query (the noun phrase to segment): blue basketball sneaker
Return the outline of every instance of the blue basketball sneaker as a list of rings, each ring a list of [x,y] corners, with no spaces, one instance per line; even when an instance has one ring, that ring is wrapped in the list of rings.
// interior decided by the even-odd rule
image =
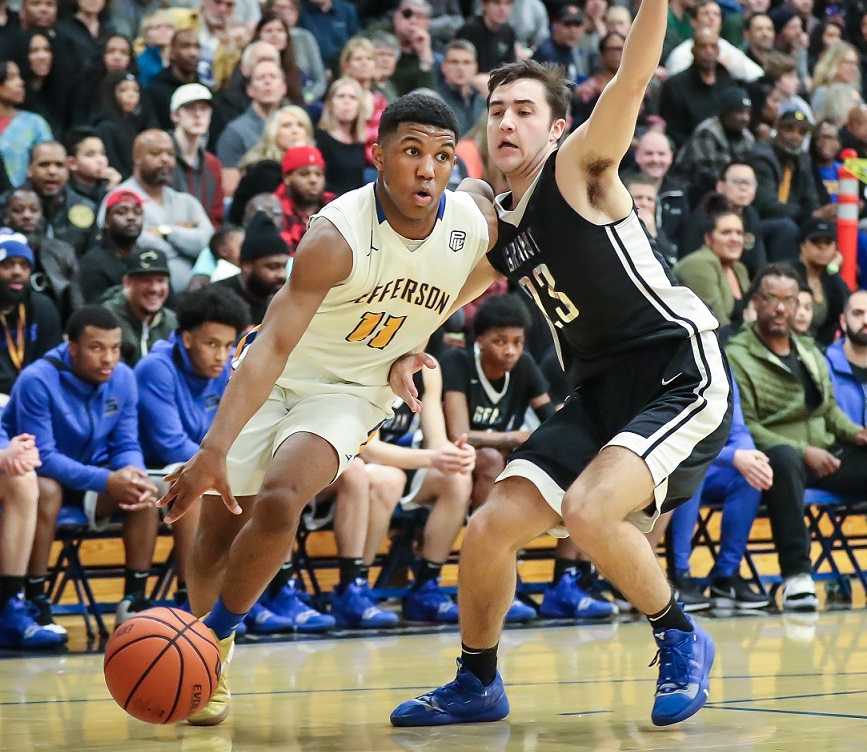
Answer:
[[[291,619],[284,617],[273,612],[260,602],[256,602],[243,620],[250,634],[267,635],[294,631],[294,625]]]
[[[537,617],[536,611],[530,606],[521,601],[519,598],[515,597],[508,610],[504,618],[505,623],[521,623],[531,621]]]
[[[344,587],[335,587],[332,594],[332,613],[338,627],[354,629],[377,629],[394,627],[399,623],[398,614],[378,608],[375,604],[367,581],[359,578]]]
[[[453,624],[459,622],[459,615],[458,606],[446,592],[438,586],[436,580],[429,580],[420,587],[412,589],[403,600],[403,613],[405,620],[416,621]]]
[[[9,599],[5,605],[0,611],[0,648],[31,649],[55,648],[64,644],[67,638],[66,633],[59,633],[37,622],[32,611],[26,602],[19,597],[14,597]]]
[[[659,675],[652,713],[652,722],[658,726],[670,725],[687,719],[703,707],[708,697],[708,678],[716,654],[713,639],[687,615],[693,626],[693,632],[671,629],[653,633],[659,650],[650,665],[659,664]]]
[[[457,662],[458,669],[456,677],[453,681],[417,698],[403,702],[392,712],[390,719],[393,726],[435,726],[462,723],[489,722],[501,720],[508,715],[510,708],[501,676],[498,672],[491,684],[484,686],[474,674],[463,667],[459,658]]]
[[[294,630],[300,633],[323,633],[335,627],[335,619],[330,615],[321,613],[315,610],[302,599],[297,588],[297,581],[293,578],[274,596],[264,596],[260,601],[265,607],[278,616],[286,618],[292,622]]]
[[[618,612],[617,606],[606,600],[595,598],[578,584],[577,572],[566,571],[557,582],[552,584],[546,588],[540,610],[540,615],[547,618],[562,619],[603,619],[615,616]]]

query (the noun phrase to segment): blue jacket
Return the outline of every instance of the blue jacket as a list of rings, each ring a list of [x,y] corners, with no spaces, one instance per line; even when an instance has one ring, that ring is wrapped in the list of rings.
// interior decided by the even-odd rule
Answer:
[[[867,425],[867,388],[858,382],[853,373],[844,351],[844,339],[839,339],[827,348],[825,355],[828,363],[835,398],[839,406],[852,421],[859,425]]]
[[[130,465],[145,468],[138,438],[137,389],[134,375],[131,369],[122,363],[118,364],[108,381],[97,385],[82,380],[73,373],[66,342],[54,348],[22,371],[13,388],[10,400],[2,416],[2,427],[10,437],[24,432],[34,435],[42,463],[37,475],[52,478],[68,489],[104,491],[110,472]]]
[[[229,359],[220,376],[214,379],[203,378],[194,372],[188,353],[180,337],[174,333],[170,339],[157,342],[146,357],[139,362],[135,369],[139,392],[140,440],[149,467],[158,467],[189,460],[198,449],[213,420],[230,374],[231,364]]]
[[[736,381],[731,378],[733,411],[731,429],[726,444],[713,463],[722,466],[732,467],[734,455],[737,450],[754,450],[756,447],[753,439],[745,423],[741,406],[739,389]]]

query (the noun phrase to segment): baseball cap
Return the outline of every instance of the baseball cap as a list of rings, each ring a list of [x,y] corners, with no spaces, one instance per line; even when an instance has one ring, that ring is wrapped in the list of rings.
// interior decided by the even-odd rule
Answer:
[[[173,93],[170,102],[170,112],[174,113],[181,107],[194,102],[203,101],[211,102],[213,97],[211,91],[206,87],[199,83],[192,83],[179,86]]]
[[[723,114],[745,109],[751,109],[752,105],[749,95],[743,88],[737,87],[732,87],[725,90],[720,97],[720,111]]]
[[[796,123],[803,126],[805,128],[809,129],[811,124],[806,114],[802,110],[792,107],[782,111],[778,117],[777,124],[780,125],[787,123]]]
[[[816,218],[811,218],[801,227],[800,238],[801,242],[821,238],[828,238],[836,241],[836,228],[835,224],[827,220]]]
[[[4,232],[0,229],[0,262],[10,258],[21,258],[28,261],[32,269],[35,264],[33,252],[28,243],[26,237],[22,234],[14,232],[7,229]]]
[[[113,192],[107,197],[105,205],[106,213],[123,201],[130,200],[139,207],[143,206],[143,201],[141,197],[133,191],[125,189],[120,189]]]
[[[137,251],[130,259],[130,262],[125,274],[130,276],[148,274],[170,274],[167,257],[162,251],[151,249]]]
[[[300,168],[314,165],[324,169],[325,167],[325,161],[319,149],[312,146],[298,146],[287,149],[283,156],[282,165],[282,170],[284,175]]]
[[[555,18],[555,21],[561,23],[577,23],[581,24],[584,20],[583,13],[577,5],[567,3],[567,4],[560,6]]]

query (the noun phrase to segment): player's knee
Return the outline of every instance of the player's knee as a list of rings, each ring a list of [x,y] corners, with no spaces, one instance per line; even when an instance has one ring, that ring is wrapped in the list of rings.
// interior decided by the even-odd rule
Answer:
[[[347,494],[364,493],[367,489],[369,481],[368,475],[365,471],[365,463],[358,458],[354,458],[349,463],[343,472],[340,477],[340,482]]]
[[[564,498],[561,511],[564,522],[574,543],[580,548],[586,547],[598,533],[599,529],[609,522],[604,510],[604,495],[596,494],[591,498],[571,492],[577,489],[572,489]]]
[[[378,465],[367,466],[367,472],[370,484],[372,502],[383,510],[389,513],[394,509],[402,496],[406,481],[406,475],[400,468]]]
[[[489,503],[482,507],[471,516],[468,523],[463,546],[472,545],[485,550],[494,549],[516,549],[525,542],[526,534],[521,525],[510,515],[504,514],[496,503]]]
[[[58,482],[49,478],[40,477],[37,482],[38,488],[38,518],[40,523],[49,522],[53,523],[57,516],[62,502],[62,488]]]
[[[2,500],[0,500],[0,508],[14,508],[24,511],[35,511],[38,503],[39,491],[37,476],[33,471],[21,475],[0,477],[0,484],[2,484]]]
[[[475,475],[492,479],[497,477],[501,473],[505,466],[505,460],[502,454],[499,450],[488,447],[476,449],[476,456]]]
[[[275,533],[280,532],[294,535],[302,510],[309,500],[303,497],[300,489],[296,483],[290,482],[281,488],[271,487],[264,487],[258,494],[253,512],[253,516],[256,521],[260,522],[270,531]]]
[[[438,498],[438,503],[444,502],[464,510],[469,507],[473,491],[473,479],[471,474],[467,473],[456,473],[444,476],[442,492]]]

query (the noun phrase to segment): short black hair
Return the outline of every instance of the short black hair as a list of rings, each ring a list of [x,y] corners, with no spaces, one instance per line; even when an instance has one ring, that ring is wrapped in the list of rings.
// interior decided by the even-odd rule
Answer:
[[[180,331],[191,331],[208,322],[214,322],[234,328],[239,335],[250,325],[250,316],[247,304],[232,290],[222,287],[207,286],[198,290],[182,294],[178,299],[175,310]]]
[[[66,134],[62,142],[68,156],[76,156],[78,148],[83,141],[89,138],[96,138],[102,140],[99,134],[94,128],[86,126],[81,126],[70,129]]]
[[[244,228],[227,223],[223,225],[212,235],[208,245],[210,251],[216,256],[220,255],[218,252],[228,237],[234,233],[244,233]]]
[[[732,167],[739,166],[748,167],[755,173],[756,169],[754,163],[748,159],[742,158],[735,158],[726,163],[726,164],[719,173],[718,180],[725,180],[728,172]]]
[[[35,155],[39,149],[50,147],[60,147],[64,153],[64,157],[69,156],[65,147],[59,140],[53,139],[52,140],[44,141],[33,145],[30,151],[29,156],[28,164],[32,165],[35,159]]]
[[[67,323],[66,330],[67,339],[71,342],[77,342],[84,332],[85,328],[89,326],[103,330],[113,330],[121,327],[120,322],[114,313],[105,307],[97,305],[89,305],[81,308],[72,314]]]
[[[514,293],[503,295],[497,295],[486,298],[479,307],[474,320],[474,332],[476,339],[493,328],[522,328],[526,333],[532,326],[532,318],[527,306],[520,296]]]
[[[784,263],[770,263],[760,269],[757,273],[748,291],[746,298],[747,301],[754,299],[760,290],[762,282],[765,278],[772,276],[777,276],[791,279],[797,283],[799,290],[803,280],[792,265]]]
[[[459,128],[456,117],[450,106],[438,97],[420,93],[413,92],[399,98],[390,104],[384,111],[379,125],[378,138],[380,143],[387,137],[396,133],[401,123],[413,123],[432,126],[452,131],[457,142],[459,135]]]

